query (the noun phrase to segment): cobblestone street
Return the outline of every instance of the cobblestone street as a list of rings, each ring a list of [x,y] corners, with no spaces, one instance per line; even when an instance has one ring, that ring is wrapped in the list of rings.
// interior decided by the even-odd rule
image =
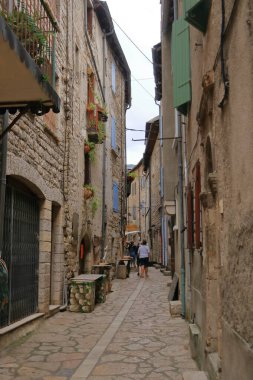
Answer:
[[[180,318],[171,319],[169,312],[169,305],[167,299],[169,289],[167,285],[168,277],[163,276],[158,269],[150,268],[150,278],[141,280],[134,271],[127,280],[113,280],[113,291],[108,295],[105,303],[96,306],[95,310],[89,314],[73,313],[67,311],[56,315],[44,321],[36,332],[21,340],[2,352],[0,358],[0,380],[8,380],[12,379],[21,380],[37,379],[42,380],[64,380],[71,379],[75,380],[152,379],[166,379],[181,380],[181,374],[186,371],[197,371],[196,363],[191,359],[189,349],[187,323]]]

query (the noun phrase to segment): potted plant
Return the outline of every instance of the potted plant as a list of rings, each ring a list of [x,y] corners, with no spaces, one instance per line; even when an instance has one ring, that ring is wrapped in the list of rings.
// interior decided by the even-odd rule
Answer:
[[[84,143],[84,153],[89,155],[90,160],[93,161],[95,160],[95,144],[94,142],[86,141]]]
[[[84,196],[85,200],[87,200],[93,197],[94,195],[94,187],[93,189],[92,185],[89,184],[85,184],[84,187]]]
[[[133,182],[136,177],[136,173],[132,172],[128,172],[127,175],[127,181],[129,182]]]

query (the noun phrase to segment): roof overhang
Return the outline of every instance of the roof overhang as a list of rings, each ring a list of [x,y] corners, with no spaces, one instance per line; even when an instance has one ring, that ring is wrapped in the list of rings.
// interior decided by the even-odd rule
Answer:
[[[161,47],[161,43],[157,43],[152,49],[153,68],[155,83],[156,84],[155,91],[155,99],[156,101],[160,101],[162,97],[162,60]]]
[[[97,15],[101,28],[105,34],[105,36],[112,50],[113,55],[116,62],[117,62],[125,80],[125,102],[128,107],[132,106],[131,105],[131,72],[124,54],[115,32],[113,23],[109,8],[106,1],[95,0],[94,5],[94,9]]]
[[[143,157],[143,162],[144,172],[146,172],[149,166],[150,159],[156,142],[157,141],[157,137],[159,133],[159,116],[157,116],[146,123],[146,130],[145,134],[146,142],[146,148]]]
[[[60,112],[60,99],[55,91],[48,81],[44,77],[39,68],[26,50],[18,40],[15,35],[2,17],[0,16],[0,89],[0,113],[3,114],[7,110],[12,114],[24,108],[35,114],[40,115],[47,113],[51,109],[56,113]]]

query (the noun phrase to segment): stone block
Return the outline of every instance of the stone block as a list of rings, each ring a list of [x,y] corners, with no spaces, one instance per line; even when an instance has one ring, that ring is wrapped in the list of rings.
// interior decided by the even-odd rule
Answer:
[[[171,271],[166,271],[166,270],[163,272],[164,276],[171,276]]]
[[[124,265],[118,265],[117,272],[117,278],[120,279],[126,279],[127,272],[126,270],[126,266]]]
[[[182,376],[182,380],[208,380],[208,378],[205,372],[203,371],[185,371],[187,372],[183,372]]]
[[[180,317],[182,313],[182,308],[181,301],[170,301],[169,303],[170,309],[170,313],[172,317]]]
[[[39,247],[40,251],[47,252],[51,252],[51,242],[41,241],[40,240]]]

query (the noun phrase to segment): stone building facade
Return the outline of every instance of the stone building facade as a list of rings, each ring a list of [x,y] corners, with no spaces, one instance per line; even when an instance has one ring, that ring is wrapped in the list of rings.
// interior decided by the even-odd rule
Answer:
[[[145,183],[146,183],[145,177],[143,174],[143,160],[141,159],[138,164],[128,171],[127,176],[127,214],[126,237],[126,241],[134,241],[137,245],[140,240],[147,237],[146,222],[146,212],[147,196]]]
[[[252,260],[250,235],[251,229],[252,198],[250,194],[251,177],[252,143],[250,124],[252,117],[252,89],[248,84],[252,79],[252,38],[251,25],[253,21],[252,7],[250,2],[225,0],[221,2],[199,1],[164,1],[162,3],[162,17],[167,23],[168,46],[172,48],[171,70],[173,79],[173,107],[177,112],[177,120],[174,125],[179,128],[183,143],[180,151],[182,160],[183,176],[181,183],[183,191],[183,200],[178,189],[175,197],[177,202],[175,227],[186,226],[178,234],[178,243],[175,247],[176,261],[176,271],[182,269],[180,281],[181,298],[185,308],[185,316],[189,319],[192,353],[198,362],[200,367],[208,372],[211,379],[251,379],[253,371],[252,333],[253,329],[251,316],[253,306],[252,297],[253,291],[251,277]],[[182,261],[181,248],[182,241],[185,248]],[[178,185],[181,178],[178,172]],[[184,213],[179,212],[182,206]]]
[[[160,141],[158,140],[159,130],[159,117],[156,117],[146,123],[146,133],[145,131],[146,146],[143,158],[143,168],[147,178],[146,181],[147,191],[149,195],[148,207],[146,212],[148,223],[148,230],[149,242],[151,250],[150,261],[163,264],[162,245],[162,238],[161,240],[162,231],[161,196],[163,192],[162,184],[160,181],[161,156]]]
[[[35,299],[33,310],[27,311],[26,316],[35,312],[48,313],[50,305],[61,305],[67,301],[64,289],[68,280],[79,273],[90,272],[92,264],[103,258],[112,263],[122,252],[125,225],[121,223],[126,212],[125,165],[125,113],[130,104],[130,71],[114,30],[109,10],[105,1],[70,1],[66,2],[50,0],[46,4],[59,32],[56,37],[56,90],[61,100],[61,112],[55,115],[52,111],[43,116],[25,115],[14,126],[8,136],[8,149],[6,171],[7,178],[5,216],[5,226],[7,226],[12,206],[30,211],[34,221],[34,250],[36,262],[31,270],[36,279],[32,291]],[[89,116],[91,101],[90,96],[93,96],[94,109],[93,115],[104,120],[99,124],[94,124],[95,130],[90,131]],[[93,146],[95,157],[94,162],[84,151],[84,144],[92,141],[93,136],[100,138]],[[93,186],[94,194],[92,199],[84,199],[84,185]],[[3,258],[8,257],[7,240],[8,231],[6,227]],[[28,240],[23,243],[29,245],[29,227],[24,232]],[[22,232],[16,243],[22,245]],[[93,76],[92,92],[90,86],[90,77]],[[9,272],[15,273],[13,262]],[[25,272],[26,263],[22,263]],[[22,217],[18,224],[22,225]]]

